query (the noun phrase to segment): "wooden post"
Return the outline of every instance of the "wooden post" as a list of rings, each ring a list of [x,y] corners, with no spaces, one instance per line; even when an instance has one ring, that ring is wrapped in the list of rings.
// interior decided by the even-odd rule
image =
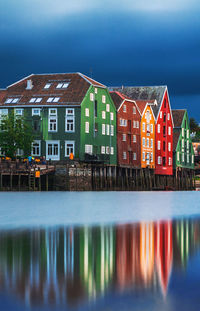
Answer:
[[[3,186],[3,176],[1,172],[0,177],[0,190],[2,190]]]
[[[46,191],[48,191],[48,181],[49,177],[47,172],[46,177]]]
[[[21,181],[21,174],[19,174],[18,177],[18,191],[20,191]]]
[[[13,178],[13,174],[11,172],[10,177],[10,191],[12,191],[12,186]]]

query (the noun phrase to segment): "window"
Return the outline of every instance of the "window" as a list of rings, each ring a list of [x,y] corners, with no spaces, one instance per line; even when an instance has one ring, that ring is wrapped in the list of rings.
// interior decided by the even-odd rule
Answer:
[[[44,89],[49,89],[51,85],[51,83],[46,83],[44,87]]]
[[[187,140],[187,149],[189,149],[189,140]]]
[[[143,145],[145,148],[145,137],[143,137]]]
[[[15,115],[18,116],[22,116],[23,114],[23,109],[17,109],[16,107],[15,111]]]
[[[144,133],[145,131],[145,123],[143,121],[142,127]]]
[[[136,127],[139,128],[139,121],[136,121]]]
[[[105,146],[101,146],[101,154],[105,154]]]
[[[189,163],[189,154],[187,154],[187,163]]]
[[[160,132],[160,124],[158,124],[157,131],[159,134]]]
[[[126,152],[124,150],[123,155],[123,159],[126,160],[127,158]]]
[[[171,135],[171,127],[168,127],[168,135]]]
[[[54,102],[54,103],[59,101],[60,97],[49,97],[47,100],[48,103]]]
[[[133,135],[133,142],[136,143],[136,135]]]
[[[126,141],[126,134],[122,134],[122,141]]]
[[[133,160],[136,160],[136,153],[133,153]]]
[[[59,160],[60,158],[60,142],[58,141],[46,141],[46,159],[48,160],[52,159],[50,160]]]
[[[145,161],[145,152],[143,152],[142,155],[142,160]]]
[[[106,128],[107,132],[106,130],[107,133],[105,134],[109,135],[110,130],[109,132],[110,128],[109,124],[106,125]]]
[[[184,137],[184,128],[182,128],[182,137]]]
[[[168,122],[170,119],[170,113],[168,113],[167,116]]]
[[[97,94],[98,90],[99,89],[95,88],[95,94]]]
[[[172,160],[170,156],[168,160],[168,165],[172,165]]]
[[[160,118],[162,118],[162,110],[160,113]]]
[[[75,118],[74,109],[72,108],[67,108],[66,110],[65,125],[65,132],[75,132]],[[89,112],[89,109],[88,110]]]
[[[90,154],[94,153],[93,152],[93,145],[85,145],[85,153]]]
[[[89,122],[85,122],[85,133],[89,133]]]
[[[8,109],[0,109],[0,118],[3,117],[7,116],[8,114]]]
[[[48,131],[51,132],[56,132],[57,130],[57,109],[53,108],[54,109],[49,109],[48,127]]]
[[[114,147],[111,147],[110,150],[110,154],[113,155],[114,155]]]
[[[151,129],[151,133],[153,133],[153,124],[150,125]]]
[[[149,138],[147,138],[147,147],[149,147]]]
[[[105,124],[102,124],[102,135],[105,135]]]
[[[24,154],[24,153],[23,149],[19,149],[19,147],[16,151],[16,156],[23,156]]]
[[[58,83],[56,87],[57,88],[67,88],[69,84],[69,82],[65,82],[63,83]]]
[[[32,108],[32,116],[40,116],[40,111],[42,111],[38,108]]]
[[[151,148],[153,148],[153,139],[151,139]]]
[[[169,141],[168,146],[168,151],[171,151],[171,143]]]
[[[194,162],[194,155],[192,155],[192,165]]]
[[[17,103],[19,100],[19,98],[8,98],[5,102],[6,104],[11,103]]]
[[[73,141],[65,141],[65,157],[69,157],[72,152],[73,156],[75,153],[75,142]]]
[[[35,140],[32,144],[32,156],[40,156],[41,154],[41,141],[39,140]]]
[[[88,117],[89,117],[89,108],[85,108],[85,116]]]
[[[187,137],[189,140],[189,128],[187,131]]]
[[[114,113],[112,111],[110,114],[110,120],[113,121],[114,119]]]
[[[108,104],[106,104],[106,111],[109,112],[110,112],[110,105]]]
[[[151,151],[151,162],[153,162],[153,153]]]
[[[136,121],[133,121],[133,128],[136,128]]]
[[[137,107],[133,106],[133,114],[136,114],[136,108]]]
[[[158,141],[157,144],[157,149],[160,150],[160,141]]]
[[[114,136],[114,126],[112,125],[110,125],[110,128],[111,136]]]
[[[177,154],[177,161],[180,161],[180,155],[178,151]]]
[[[106,146],[106,154],[110,154],[110,150],[109,146]]]
[[[126,105],[123,105],[123,112],[126,112]]]
[[[147,131],[149,137],[150,131],[150,124],[147,124]]]
[[[93,101],[94,101],[94,94],[92,93],[90,93],[90,100]]]
[[[158,156],[158,164],[161,164],[161,158],[162,157]]]
[[[184,148],[184,139],[182,139],[182,148]]]
[[[182,153],[182,162],[184,162],[184,153]]]
[[[104,95],[102,95],[102,103],[104,103],[105,105],[106,101],[106,96]]]
[[[42,98],[41,97],[39,98],[34,97],[30,99],[29,102],[32,103],[38,103],[42,101]]]
[[[102,119],[106,119],[106,112],[104,111],[102,111]]]

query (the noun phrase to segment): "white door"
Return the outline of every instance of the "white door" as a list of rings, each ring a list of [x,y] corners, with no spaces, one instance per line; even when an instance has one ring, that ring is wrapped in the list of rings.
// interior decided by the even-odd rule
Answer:
[[[50,160],[56,160],[56,161],[60,160],[60,141],[46,141],[46,159],[48,160],[52,159]]]

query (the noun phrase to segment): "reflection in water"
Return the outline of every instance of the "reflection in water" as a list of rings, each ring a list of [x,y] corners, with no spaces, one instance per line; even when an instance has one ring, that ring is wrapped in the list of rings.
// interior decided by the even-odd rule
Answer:
[[[76,305],[88,300],[94,300],[112,291],[139,290],[143,292],[147,290],[161,291],[164,297],[166,297],[172,269],[172,265],[185,270],[190,256],[199,250],[200,243],[200,222],[195,220],[182,220],[176,221],[154,222],[111,226],[53,229],[18,232],[0,232],[0,292],[6,292],[13,297],[20,297],[26,306],[41,305]]]

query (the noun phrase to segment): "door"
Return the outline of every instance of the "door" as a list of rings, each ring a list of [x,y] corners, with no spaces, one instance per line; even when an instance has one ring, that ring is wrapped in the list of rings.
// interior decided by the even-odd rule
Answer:
[[[54,160],[56,161],[60,160],[60,141],[46,141],[46,159],[48,160],[52,159],[50,160]]]

